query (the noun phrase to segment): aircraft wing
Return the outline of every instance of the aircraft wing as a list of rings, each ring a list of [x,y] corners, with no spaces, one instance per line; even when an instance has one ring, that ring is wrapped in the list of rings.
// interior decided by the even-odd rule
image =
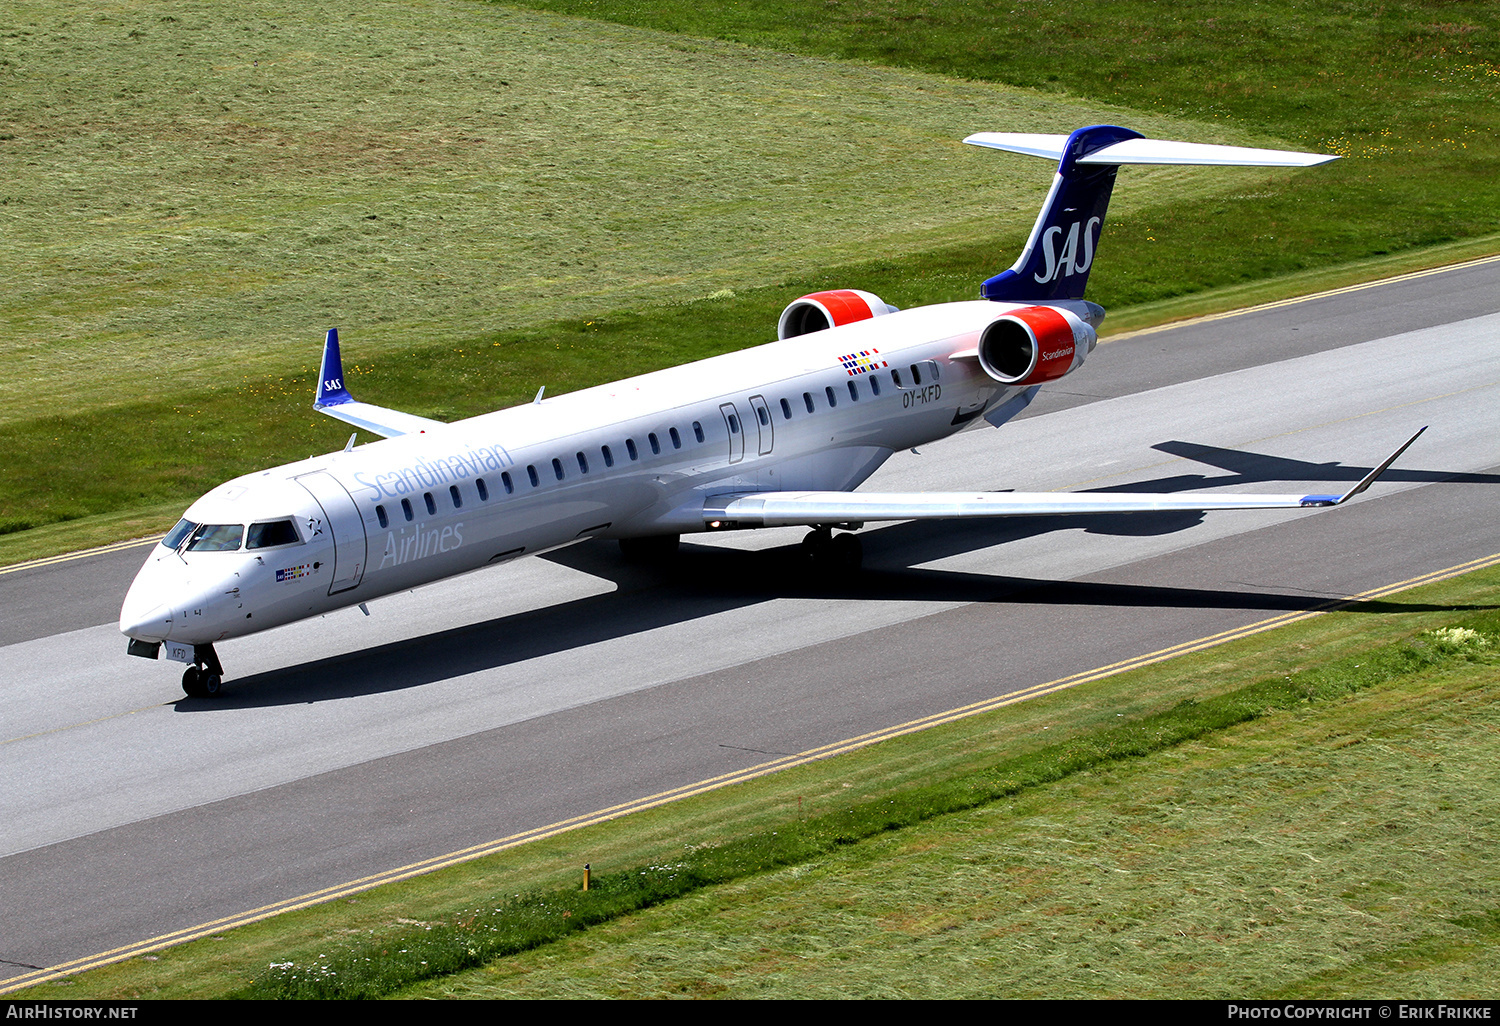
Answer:
[[[1425,430],[1425,426],[1345,494],[1309,494],[1057,492],[963,492],[939,493],[771,492],[745,493],[711,498],[705,503],[704,518],[708,524],[746,526],[832,525],[846,523],[940,519],[993,518],[1014,516],[1167,511],[1205,511],[1323,507],[1340,505],[1367,489]]]
[[[339,403],[314,404],[317,411],[345,422],[353,426],[384,437],[421,433],[446,426],[443,422],[352,400]]]
[[[314,409],[356,427],[384,437],[421,433],[448,426],[442,422],[362,402],[355,400],[345,387],[337,329],[332,327],[327,333]]]

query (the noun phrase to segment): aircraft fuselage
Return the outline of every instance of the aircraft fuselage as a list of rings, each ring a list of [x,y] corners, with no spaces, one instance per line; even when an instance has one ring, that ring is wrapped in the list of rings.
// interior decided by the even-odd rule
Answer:
[[[157,545],[127,598],[121,628],[134,639],[189,646],[211,644],[590,537],[626,538],[713,530],[704,512],[707,499],[765,491],[854,489],[894,452],[956,433],[1031,386],[1004,386],[962,353],[973,350],[984,327],[1016,306],[979,300],[894,313],[579,391],[235,478],[200,498],[183,516],[195,525],[249,525],[291,518],[299,536],[285,544],[217,551]],[[1072,366],[1080,365],[1088,349],[1080,346]]]

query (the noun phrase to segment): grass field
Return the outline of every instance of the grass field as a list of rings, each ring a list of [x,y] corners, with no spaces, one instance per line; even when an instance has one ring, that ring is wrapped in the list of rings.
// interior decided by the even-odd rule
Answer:
[[[71,4],[17,3],[4,13],[3,205],[0,209],[0,423],[24,422],[65,405],[158,398],[238,384],[244,374],[282,372],[315,359],[321,328],[341,322],[357,351],[376,356],[549,320],[775,283],[815,268],[988,239],[1027,228],[1050,179],[1045,165],[962,147],[961,137],[995,118],[1057,129],[1125,113],[1082,101],[907,71],[777,53],[520,10],[452,0],[426,3],[336,3],[313,12],[282,3],[108,3],[81,17]],[[1170,170],[1135,177],[1121,195],[1123,211],[1163,192],[1202,196],[1234,188],[1200,171]],[[1188,129],[1165,116],[1147,119],[1161,133]]]
[[[1231,203],[1162,202],[1152,216],[1114,233],[1104,304],[1121,305],[1409,248],[1493,233],[1500,222],[1500,8],[1483,0],[1334,0],[1330,2],[1187,0],[1165,9],[1153,0],[1039,0],[1018,4],[977,4],[959,0],[775,0],[751,5],[722,0],[683,5],[664,0],[526,0],[533,7],[796,52],[867,61],[1093,99],[1142,112],[1168,113],[1346,157],[1323,173],[1276,181]]]
[[[586,996],[1488,996],[1500,956],[1495,794],[1500,738],[1500,571],[1489,569],[736,786],[509,850],[496,856],[221,934],[28,991],[25,997],[218,997],[241,992],[255,980],[266,994],[359,993],[413,997]],[[484,954],[494,924],[523,925],[534,949],[502,958]],[[572,929],[615,896],[656,906],[608,915],[603,925]],[[577,893],[582,863],[594,865],[596,903]],[[443,959],[474,968],[417,983]],[[657,897],[630,890],[643,878]]]

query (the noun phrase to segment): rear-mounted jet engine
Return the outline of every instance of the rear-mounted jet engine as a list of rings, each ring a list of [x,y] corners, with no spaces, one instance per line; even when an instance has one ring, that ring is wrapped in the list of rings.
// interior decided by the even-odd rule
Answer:
[[[1014,310],[997,318],[982,331],[977,349],[980,365],[990,377],[1006,385],[1032,385],[1056,380],[1078,367],[1098,343],[1095,329],[1068,310],[1042,306],[1030,306]]]
[[[888,304],[872,293],[860,290],[830,290],[800,297],[787,306],[779,318],[777,338],[783,340],[895,312],[899,309]]]

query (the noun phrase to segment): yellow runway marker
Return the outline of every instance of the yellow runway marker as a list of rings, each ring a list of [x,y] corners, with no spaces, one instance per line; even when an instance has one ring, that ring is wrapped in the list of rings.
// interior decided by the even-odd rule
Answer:
[[[160,540],[156,535],[150,538],[130,540],[76,552],[41,558],[0,568],[0,575],[110,553],[137,547],[142,547],[155,544]]]

